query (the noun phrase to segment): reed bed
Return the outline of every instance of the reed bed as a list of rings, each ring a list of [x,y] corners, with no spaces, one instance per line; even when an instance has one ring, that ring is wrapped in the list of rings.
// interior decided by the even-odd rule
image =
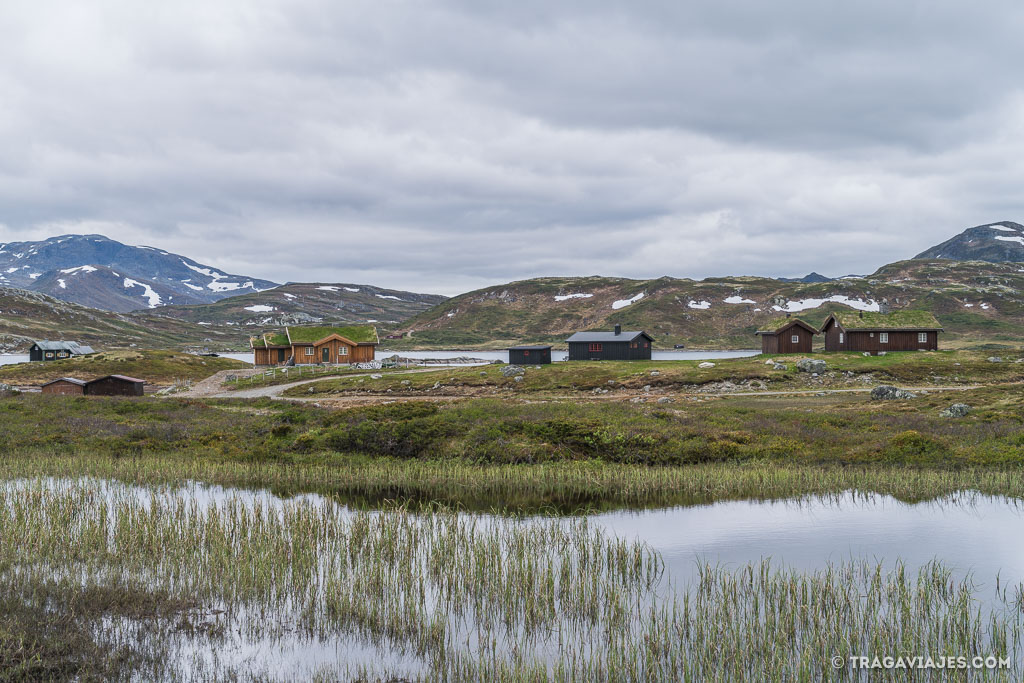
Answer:
[[[188,659],[197,642],[332,642],[368,656],[344,658],[312,671],[289,672],[282,677],[364,678],[471,681],[482,680],[858,680],[858,672],[830,666],[833,655],[992,654],[1010,658],[1012,668],[980,674],[993,680],[1017,680],[1024,671],[1021,588],[1005,586],[988,596],[936,563],[911,576],[903,569],[852,561],[807,574],[773,567],[766,561],[736,570],[704,565],[692,585],[674,585],[659,554],[643,543],[620,540],[583,519],[485,517],[443,509],[352,511],[323,498],[267,499],[240,492],[217,493],[205,488],[138,488],[104,480],[31,478],[0,484],[0,583],[8,594],[34,596],[42,587],[69,597],[100,591],[130,596],[112,605],[158,596],[161,609],[103,615],[88,625],[95,642],[105,648],[135,647],[131,666],[112,677],[179,678],[199,670],[209,679],[243,675],[233,662]],[[191,612],[206,615],[201,621],[185,618]]]

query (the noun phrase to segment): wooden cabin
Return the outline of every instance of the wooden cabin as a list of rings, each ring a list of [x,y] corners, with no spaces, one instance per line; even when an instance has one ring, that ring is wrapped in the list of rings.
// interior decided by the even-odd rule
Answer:
[[[653,338],[644,331],[622,331],[620,325],[615,325],[613,332],[596,331],[576,333],[566,340],[569,348],[568,360],[651,360]]]
[[[254,364],[258,366],[294,364],[346,364],[368,362],[375,360],[375,350],[379,342],[376,329],[371,326],[350,326],[346,327],[287,327],[283,333],[269,333],[249,339],[254,353]]]
[[[88,396],[143,396],[145,381],[140,379],[115,374],[92,380],[86,383],[83,393]]]
[[[762,354],[768,354],[810,353],[812,349],[813,337],[818,332],[816,328],[798,318],[784,317],[772,320],[761,326],[754,334],[761,336]]]
[[[522,365],[535,364],[550,364],[552,361],[551,353],[552,347],[549,345],[522,345],[508,348],[509,358],[509,364]]]
[[[853,351],[866,352],[876,355],[880,352],[930,350],[938,350],[938,335],[943,329],[933,314],[927,311],[905,310],[885,313],[854,311],[832,313],[823,323],[820,332],[825,334],[825,351]]]
[[[33,343],[29,351],[30,361],[52,361],[70,358],[76,356],[92,354],[94,350],[89,346],[80,344],[74,341],[59,341],[41,340]]]
[[[42,384],[41,392],[45,394],[58,395],[85,395],[86,381],[74,378],[65,377]]]

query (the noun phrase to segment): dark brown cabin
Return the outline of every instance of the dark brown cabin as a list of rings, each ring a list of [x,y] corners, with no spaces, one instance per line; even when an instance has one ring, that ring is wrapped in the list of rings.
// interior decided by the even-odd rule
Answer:
[[[577,332],[567,339],[569,349],[568,360],[651,360],[653,338],[644,331],[622,331],[620,325],[615,325],[613,332]]]
[[[119,375],[109,375],[86,382],[84,394],[90,396],[143,396],[145,380]]]
[[[87,382],[79,379],[64,377],[47,383],[42,385],[41,392],[45,394],[58,395],[84,395]]]
[[[811,353],[812,349],[813,338],[817,331],[814,327],[800,319],[787,317],[773,320],[763,326],[754,333],[761,336],[762,350],[763,354]]]
[[[509,358],[508,362],[515,365],[542,364],[549,364],[552,362],[551,351],[552,347],[549,345],[522,345],[508,348]]]
[[[283,333],[269,333],[249,339],[254,353],[255,366],[294,364],[345,364],[369,362],[375,360],[375,350],[379,340],[376,329],[370,326],[351,326],[347,327],[287,327]]]
[[[925,311],[898,311],[887,313],[843,311],[831,314],[820,328],[825,337],[825,351],[850,351],[865,352],[875,355],[882,352],[927,350],[938,350],[938,334],[944,330],[932,313]]]

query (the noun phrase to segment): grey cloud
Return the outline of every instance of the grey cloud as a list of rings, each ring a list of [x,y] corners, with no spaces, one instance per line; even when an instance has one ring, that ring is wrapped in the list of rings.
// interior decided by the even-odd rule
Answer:
[[[82,230],[179,251],[222,268],[277,280],[347,280],[447,293],[536,274],[602,274],[640,277],[863,272],[913,254],[968,226],[992,220],[1024,218],[1017,191],[1023,179],[1018,39],[1024,9],[1003,1],[980,13],[948,0],[927,3],[687,2],[375,2],[188,0],[165,6],[110,0],[85,5],[58,0],[0,8],[0,239]]]

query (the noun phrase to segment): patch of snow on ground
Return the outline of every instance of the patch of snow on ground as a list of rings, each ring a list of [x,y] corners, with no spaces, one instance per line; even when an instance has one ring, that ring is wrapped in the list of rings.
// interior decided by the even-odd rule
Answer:
[[[213,324],[209,322],[208,322],[199,322],[197,323],[198,325],[209,326]]]
[[[379,298],[386,299],[394,300],[398,301],[402,301],[399,297],[391,295],[386,295],[376,294],[375,296]]]
[[[725,303],[732,304],[751,304],[756,303],[752,300],[743,298],[737,295],[727,297],[727,298],[723,300]]]
[[[356,293],[354,292],[359,292],[360,290],[361,289],[357,288],[344,287],[343,289],[346,291]]]
[[[993,229],[1002,231],[1011,232],[1016,232],[1015,228],[1011,228],[1004,225],[998,224],[994,224],[987,226]]]
[[[760,312],[761,310],[761,308],[754,308],[756,309],[752,309],[756,312]]]
[[[263,305],[253,305],[245,307],[245,310],[256,312],[271,312],[276,310],[273,306]]]
[[[709,301],[705,301],[703,300],[698,302],[691,300],[687,303],[689,308],[694,309],[706,310],[710,308],[711,304]]]
[[[990,308],[989,304],[985,303],[979,303],[980,307],[984,310],[988,310]]]
[[[15,272],[20,269],[17,267],[11,267],[6,270],[7,273],[11,273]]]
[[[453,317],[456,315],[455,311],[451,311],[453,312],[448,312],[446,315],[446,317]]]
[[[974,304],[972,303],[964,303],[963,306],[969,308],[974,306]]]
[[[61,279],[56,280],[58,281],[60,288],[65,289],[66,289],[66,284],[65,280]]]
[[[840,303],[848,306],[857,310],[872,312],[878,312],[880,308],[879,304],[873,300],[866,301],[859,299],[852,299],[845,295],[834,295],[824,299],[811,298],[795,301],[787,301],[785,306],[772,305],[773,310],[778,311],[791,313],[816,308],[827,302]]]
[[[557,302],[563,301],[571,299],[581,299],[590,298],[594,295],[590,293],[573,293],[575,294],[563,295],[558,295],[554,296],[554,300]]]
[[[190,279],[181,281],[182,284],[191,289],[197,291],[203,291],[203,287],[191,284]]]
[[[87,273],[94,272],[97,270],[95,267],[88,265],[84,265],[82,266],[60,270],[61,273],[68,274],[73,274],[77,272],[83,272]]]
[[[998,240],[1005,241],[1015,242],[1024,246],[1024,237],[1020,236],[1001,236],[997,235],[994,239]]]
[[[642,292],[629,299],[622,300],[618,300],[612,303],[612,309],[617,310],[623,308],[630,305],[635,302],[641,300],[646,293]]]
[[[36,279],[41,276],[41,273],[30,273],[29,275],[30,279]]]
[[[339,287],[329,286],[320,286],[316,288],[318,290],[335,292],[339,291]]]
[[[144,291],[142,296],[148,299],[148,308],[154,308],[158,306],[162,303],[160,295],[149,285],[137,281],[126,277],[123,284],[124,288],[141,287],[145,290]]]
[[[289,293],[282,293],[284,297],[288,298],[289,299],[294,299],[297,297],[296,296]]]
[[[222,292],[238,290],[243,287],[239,283],[231,282],[223,282],[216,280],[207,284],[207,287],[214,292]]]

